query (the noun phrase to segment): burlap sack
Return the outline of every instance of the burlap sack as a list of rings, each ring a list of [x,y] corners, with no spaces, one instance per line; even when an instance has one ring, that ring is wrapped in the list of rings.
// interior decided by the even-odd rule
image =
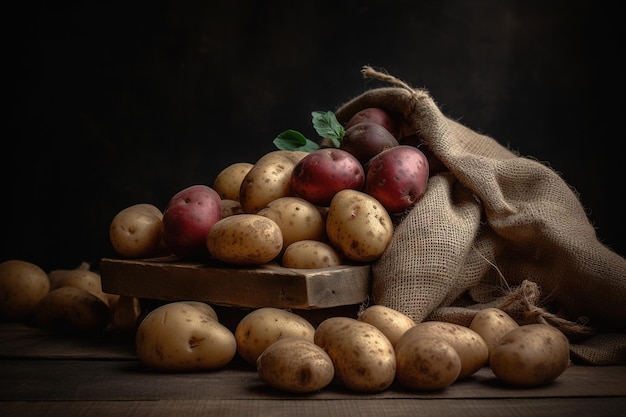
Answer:
[[[562,329],[571,340],[573,357],[595,364],[626,364],[626,260],[600,242],[577,195],[555,171],[534,159],[519,156],[490,137],[480,134],[445,116],[426,91],[413,88],[392,76],[364,67],[363,76],[391,83],[391,87],[373,88],[341,106],[335,113],[341,122],[365,107],[381,107],[399,113],[409,129],[420,134],[430,149],[450,170],[430,177],[427,193],[398,223],[391,243],[381,258],[373,265],[372,302],[393,308],[408,315],[418,322],[426,320],[442,320],[468,325],[476,312],[486,306],[497,306],[508,312],[520,323],[547,322]]]

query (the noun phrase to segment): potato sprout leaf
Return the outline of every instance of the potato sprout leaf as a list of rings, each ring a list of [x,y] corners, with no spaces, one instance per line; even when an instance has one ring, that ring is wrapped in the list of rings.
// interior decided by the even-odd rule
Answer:
[[[297,131],[289,129],[281,133],[274,139],[273,143],[278,149],[283,150],[295,150],[300,151],[311,152],[320,148],[320,147],[317,143],[306,138],[304,135]]]
[[[311,113],[313,126],[317,133],[323,138],[329,139],[335,147],[339,148],[342,139],[344,135],[344,129],[337,119],[335,115],[332,111],[328,111],[324,112],[320,111],[315,111]]]

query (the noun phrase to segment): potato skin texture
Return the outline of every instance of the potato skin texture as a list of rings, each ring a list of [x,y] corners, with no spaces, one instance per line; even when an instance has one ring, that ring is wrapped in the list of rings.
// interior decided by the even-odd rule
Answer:
[[[398,311],[383,305],[372,305],[361,312],[357,319],[364,322],[371,324],[378,328],[391,342],[394,347],[399,339],[405,332],[416,324],[415,321],[408,316]]]
[[[301,316],[287,310],[271,307],[262,307],[252,311],[242,318],[237,325],[234,333],[237,343],[237,351],[240,357],[250,364],[255,365],[258,358],[263,352],[267,348],[280,339],[290,337],[298,337],[313,342],[314,338],[315,328],[311,323]]]
[[[111,222],[109,229],[109,235],[110,241],[116,253],[123,257],[130,258],[142,258],[154,256],[165,251],[163,240],[162,229],[163,231],[163,213],[155,206],[151,204],[139,203],[123,209],[116,214]]]
[[[224,200],[233,200],[239,202],[241,184],[244,178],[254,165],[254,164],[247,162],[236,162],[221,170],[214,180],[212,187],[220,196]]]
[[[270,202],[281,197],[294,195],[290,183],[293,167],[303,158],[309,154],[308,152],[298,151],[278,150],[267,153],[257,160],[241,182],[239,200],[244,213],[255,214]]]
[[[426,191],[429,177],[429,166],[427,158],[418,148],[407,145],[401,145],[384,150],[373,157],[365,164],[365,181],[364,188],[365,192],[374,197],[393,215],[401,214],[408,210],[418,201],[422,198]]]
[[[354,190],[342,190],[336,194],[331,202],[326,219],[326,230],[329,241],[348,259],[358,262],[372,262],[380,257],[391,241],[394,231],[392,219],[382,204],[373,197],[365,193]]]
[[[308,239],[322,241],[325,237],[325,221],[320,211],[316,206],[304,199],[292,196],[288,196],[279,198],[270,202],[267,206],[257,212],[257,214],[267,217],[275,221],[280,228],[283,238],[283,244],[284,248],[297,241]]]
[[[33,309],[48,293],[50,289],[50,282],[47,274],[37,265],[23,260],[13,259],[0,263],[0,319],[8,321],[20,321],[27,318],[31,314]]]
[[[312,269],[338,266],[343,264],[343,258],[339,252],[332,246],[324,242],[313,240],[301,240],[292,243],[285,249],[281,259],[283,267],[301,269]]]
[[[396,369],[396,360],[394,348],[388,338],[373,325],[348,317],[331,317],[321,322],[315,331],[314,342],[325,350],[333,361],[336,379],[349,389],[358,392],[379,392],[388,388],[394,381]]]
[[[256,214],[249,214],[245,213],[224,218],[214,224],[206,238],[206,247],[210,255],[219,260],[231,264],[249,266],[265,264],[279,256],[283,248],[283,240],[282,233],[277,223],[267,217]]]
[[[321,390],[332,382],[334,377],[334,367],[331,359],[325,351],[310,340],[297,337],[287,337],[277,341],[265,349],[258,358],[256,364],[259,378],[272,387],[284,391],[294,393],[309,393]]]
[[[135,340],[137,357],[142,363],[152,369],[169,372],[202,371],[216,370],[226,366],[232,360],[236,353],[236,342],[233,334],[229,329],[197,307],[187,302],[172,302],[158,307],[147,314],[138,327]]]
[[[486,308],[476,313],[470,324],[469,328],[481,335],[487,344],[490,353],[505,334],[514,329],[519,327],[519,324],[505,312],[497,308]]]
[[[65,286],[50,291],[35,307],[32,313],[33,323],[39,327],[55,332],[68,334],[95,333],[102,331],[107,327],[110,321],[110,313],[109,306],[100,298],[94,294],[81,288],[70,286]]]
[[[570,361],[569,354],[569,341],[563,333],[554,327],[543,324],[530,324],[518,327],[505,334],[493,349],[489,359],[489,364],[496,377],[510,385],[522,387],[531,387],[544,385],[552,381],[562,374],[569,365]]]
[[[439,390],[447,387],[456,381],[461,370],[461,360],[455,349],[447,342],[441,339],[426,337],[400,337],[395,349],[397,365],[396,374],[396,379],[403,387],[413,390]]]
[[[461,370],[457,379],[462,379],[473,374],[488,363],[489,351],[485,340],[477,333],[467,327],[452,323],[440,321],[428,321],[418,323],[407,331],[403,337],[428,337],[443,340],[452,346],[458,354],[461,360]]]

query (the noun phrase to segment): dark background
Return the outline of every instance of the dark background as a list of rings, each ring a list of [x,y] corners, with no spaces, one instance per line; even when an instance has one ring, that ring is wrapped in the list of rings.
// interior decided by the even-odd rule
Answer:
[[[210,185],[219,171],[235,161],[252,162],[273,149],[272,139],[285,129],[296,129],[313,138],[310,111],[336,109],[341,103],[379,84],[363,79],[359,70],[366,64],[382,69],[416,87],[426,88],[449,116],[523,154],[548,163],[577,191],[601,240],[623,256],[626,252],[621,197],[623,175],[621,122],[624,92],[619,2],[566,0],[536,1],[267,1],[130,2],[84,1],[30,3],[4,15],[11,28],[4,61],[10,123],[2,141],[2,182],[3,206],[0,261],[17,258],[37,263],[46,270],[75,267],[84,260],[96,264],[101,257],[113,255],[108,238],[108,225],[118,210],[143,201],[163,207],[174,193],[197,182]]]

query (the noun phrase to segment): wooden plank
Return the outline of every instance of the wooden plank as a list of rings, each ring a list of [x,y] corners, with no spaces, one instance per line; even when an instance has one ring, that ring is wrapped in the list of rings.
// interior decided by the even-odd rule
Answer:
[[[304,309],[317,309],[358,304],[366,300],[369,294],[371,270],[370,265],[347,265],[317,269],[294,269],[284,268],[276,264],[269,264],[253,268],[236,268],[222,265],[182,262],[175,260],[127,260],[104,258],[100,263],[103,290],[110,293],[133,296],[141,298],[172,301],[179,300],[196,300],[220,305],[255,308],[262,307],[270,307]]]
[[[291,401],[268,399],[247,400],[227,399],[206,401],[201,399],[189,400],[126,401],[96,401],[92,400],[72,401],[38,401],[32,402],[8,401],[0,404],[0,411],[3,417],[22,417],[27,416],[50,417],[60,417],[90,415],[102,417],[136,417],[141,416],[160,417],[183,416],[258,417],[263,416],[286,417],[355,417],[395,417],[418,416],[441,417],[499,417],[503,416],[516,417],[560,417],[565,416],[588,417],[612,417],[623,416],[626,405],[626,398],[582,398],[538,398],[470,399],[417,401],[412,399],[380,400],[370,400],[366,398],[324,401],[307,399]]]

